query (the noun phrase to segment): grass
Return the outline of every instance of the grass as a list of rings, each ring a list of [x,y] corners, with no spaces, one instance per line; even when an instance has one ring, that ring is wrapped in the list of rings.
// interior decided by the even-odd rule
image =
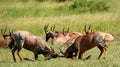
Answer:
[[[70,1],[66,2],[60,2],[62,3],[49,1],[43,2],[39,2],[32,0],[25,0],[27,1],[22,0],[16,1],[18,0],[0,0],[0,29],[4,28],[2,27],[7,27],[13,29],[15,30],[13,31],[20,30],[25,30],[29,31],[34,34],[40,36],[44,39],[45,39],[45,35],[43,29],[43,28],[45,24],[49,24],[50,26],[54,25],[56,26],[56,30],[60,30],[61,31],[63,27],[64,27],[66,30],[68,26],[70,27],[70,31],[77,31],[83,33],[84,33],[84,27],[82,26],[87,25],[88,27],[91,23],[93,31],[94,30],[97,30],[110,33],[113,34],[120,34],[120,29],[119,31],[120,25],[120,18],[119,20],[120,14],[120,9],[119,1],[117,0],[110,0],[107,4],[110,6],[109,11],[105,12],[100,12],[90,13],[88,12],[80,14],[79,12],[72,10],[67,9],[69,8],[67,7],[74,3]],[[0,48],[0,66],[3,67],[34,67],[32,66],[37,67],[39,66],[44,67],[68,67],[74,67],[78,66],[87,67],[118,67],[120,66],[119,57],[120,59],[120,54],[119,50],[120,47],[119,42],[120,44],[120,39],[119,35],[114,35],[115,39],[115,41],[107,44],[109,46],[109,50],[108,55],[106,60],[100,59],[96,59],[99,54],[100,51],[96,48],[93,48],[93,49],[86,52],[83,57],[85,57],[91,54],[92,55],[91,59],[85,61],[79,60],[75,60],[63,58],[52,59],[48,61],[45,61],[43,56],[41,55],[39,55],[39,60],[34,62],[25,61],[25,60],[22,62],[20,61],[17,55],[16,54],[17,62],[18,63],[14,63],[11,53],[11,51],[10,49],[6,49]],[[29,58],[34,59],[34,57],[33,53],[27,50],[23,49],[22,49],[21,53],[23,58],[25,57]],[[62,45],[54,45],[52,46],[57,52],[59,51],[58,48],[61,47],[65,47]],[[51,45],[49,40],[48,44]],[[1,40],[2,38],[2,36],[0,36]]]

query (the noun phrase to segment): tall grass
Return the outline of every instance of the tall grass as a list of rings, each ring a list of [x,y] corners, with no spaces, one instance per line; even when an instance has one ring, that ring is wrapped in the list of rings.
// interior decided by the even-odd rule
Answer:
[[[43,28],[45,24],[49,24],[49,26],[55,25],[56,26],[56,30],[62,31],[62,28],[68,29],[66,28],[70,27],[70,31],[76,31],[80,32],[84,34],[84,25],[85,25],[89,26],[91,23],[93,31],[94,30],[97,30],[110,33],[113,34],[120,34],[120,29],[119,31],[120,25],[120,18],[119,20],[120,14],[120,9],[119,1],[117,0],[111,0],[106,4],[110,6],[109,11],[105,12],[101,12],[89,13],[90,12],[83,13],[81,14],[76,11],[72,10],[69,10],[69,6],[73,4],[74,3],[73,1],[61,2],[51,2],[53,1],[38,2],[35,0],[0,0],[0,31],[3,27],[7,27],[13,29],[15,30],[13,31],[20,30],[25,30],[29,31],[35,35],[41,36],[44,40],[45,39],[45,35],[43,29]],[[85,61],[79,60],[75,60],[63,58],[52,59],[48,61],[45,61],[43,56],[41,55],[39,55],[39,60],[34,62],[26,61],[25,60],[22,62],[20,61],[17,55],[16,54],[17,62],[18,63],[14,63],[11,53],[11,50],[9,49],[0,49],[0,67],[39,67],[37,66],[46,67],[70,67],[74,67],[78,66],[85,67],[118,67],[120,66],[119,57],[120,59],[120,54],[119,50],[120,47],[119,42],[120,44],[120,39],[119,35],[114,35],[115,39],[115,41],[110,43],[105,43],[109,46],[109,50],[108,55],[106,60],[100,59],[96,59],[99,54],[100,51],[96,48],[93,48],[93,49],[86,52],[83,56],[83,58],[91,54],[92,55],[91,59]],[[27,58],[34,59],[34,57],[33,53],[27,50],[23,49],[22,49],[21,53],[23,58]],[[55,50],[55,51],[59,52],[59,47],[65,47],[62,45],[52,45],[52,46]],[[48,43],[51,47],[51,43],[49,42]],[[0,36],[1,40],[2,38],[2,36]],[[7,32],[9,32],[8,29]],[[99,0],[101,1],[103,0]]]

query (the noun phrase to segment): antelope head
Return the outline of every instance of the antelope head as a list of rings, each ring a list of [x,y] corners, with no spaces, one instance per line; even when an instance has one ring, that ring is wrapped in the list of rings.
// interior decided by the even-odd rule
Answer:
[[[54,49],[51,47],[50,46],[51,50],[51,53],[44,59],[49,60],[52,58],[57,58],[58,57],[58,53],[56,53]]]
[[[48,25],[45,25],[44,27],[44,31],[46,35],[46,41],[48,41],[50,37],[51,38],[53,39],[55,35],[56,31],[54,30],[55,28],[55,24],[52,28],[51,26],[51,30],[48,30]]]
[[[6,28],[1,30],[1,33],[3,37],[5,40],[10,39],[10,33],[8,34],[6,33],[7,27]]]

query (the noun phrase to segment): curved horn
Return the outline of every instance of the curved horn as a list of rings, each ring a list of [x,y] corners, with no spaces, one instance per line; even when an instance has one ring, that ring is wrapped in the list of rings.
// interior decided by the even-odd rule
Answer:
[[[3,34],[3,29],[1,29],[1,34]]]
[[[86,24],[84,27],[84,31],[86,32]]]
[[[10,29],[9,31],[10,37],[13,32],[13,29]]]
[[[5,34],[7,29],[7,26],[5,29],[1,29],[1,34]]]
[[[69,32],[69,28],[68,26],[67,32]]]
[[[7,27],[6,27],[4,31],[4,33],[6,33]]]
[[[53,53],[55,52],[53,48],[50,46],[51,49]]]
[[[60,52],[58,53],[62,53],[64,56],[64,53],[61,48],[59,48]]]
[[[64,29],[63,27],[63,31],[64,33]]]
[[[55,30],[55,24],[53,27],[53,30]]]
[[[51,30],[52,32],[52,28],[51,26]]]
[[[49,24],[48,24],[44,26],[44,31],[47,32],[47,29]]]
[[[91,23],[88,29],[90,30],[91,26]]]

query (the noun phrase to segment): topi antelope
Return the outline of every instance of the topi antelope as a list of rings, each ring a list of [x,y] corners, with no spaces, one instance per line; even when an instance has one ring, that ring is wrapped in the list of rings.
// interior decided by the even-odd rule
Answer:
[[[94,32],[85,33],[87,34],[83,36],[79,36],[78,39],[77,37],[74,43],[69,47],[67,48],[65,52],[64,52],[60,50],[60,52],[65,56],[63,57],[70,58],[76,58],[77,55],[79,54],[79,55],[78,59],[82,59],[82,57],[83,53],[97,46],[101,52],[99,56],[98,55],[98,60],[102,55],[104,52],[104,60],[106,58],[108,50],[108,48],[105,44],[105,42],[110,42],[114,40],[114,38],[111,34],[98,31],[96,31]],[[89,55],[86,59],[90,58],[90,57]]]
[[[11,46],[9,45],[14,45],[14,46],[12,50],[12,55],[15,62],[16,62],[16,59],[14,54],[16,51],[17,49],[17,54],[20,60],[22,61],[22,58],[20,52],[22,48],[24,48],[33,52],[34,52],[34,56],[36,61],[38,58],[38,54],[43,54],[43,56],[44,56],[46,60],[48,60],[52,58],[56,58],[57,57],[57,53],[55,53],[55,52],[52,48],[48,46],[46,42],[39,36],[36,36],[27,31],[19,30],[21,31],[11,32],[11,38],[13,38],[14,42],[12,42],[13,44],[8,45]]]
[[[4,39],[1,39],[0,42],[0,48],[7,48],[9,43],[10,43],[11,40],[9,34],[6,33],[7,28],[4,29],[3,30],[2,28],[1,33]]]
[[[69,32],[69,28],[68,27],[67,32],[66,30],[65,32],[63,28],[63,32],[55,31],[54,28],[55,30],[55,25],[53,28],[52,27],[50,31],[47,30],[48,26],[49,25],[46,25],[45,24],[44,29],[46,36],[46,41],[48,41],[50,37],[51,38],[53,39],[51,41],[52,45],[57,44],[64,44],[71,45],[78,36],[82,36],[82,34],[78,32]]]
[[[55,29],[55,26],[50,28],[52,29],[50,30],[46,29],[48,28],[48,25],[45,25],[44,27],[44,31],[46,35],[46,41],[48,41],[51,37],[52,40],[51,41],[52,45],[60,43],[58,44],[62,44],[66,42],[66,38],[65,40],[63,33],[62,35],[62,32],[57,31],[53,30]]]

